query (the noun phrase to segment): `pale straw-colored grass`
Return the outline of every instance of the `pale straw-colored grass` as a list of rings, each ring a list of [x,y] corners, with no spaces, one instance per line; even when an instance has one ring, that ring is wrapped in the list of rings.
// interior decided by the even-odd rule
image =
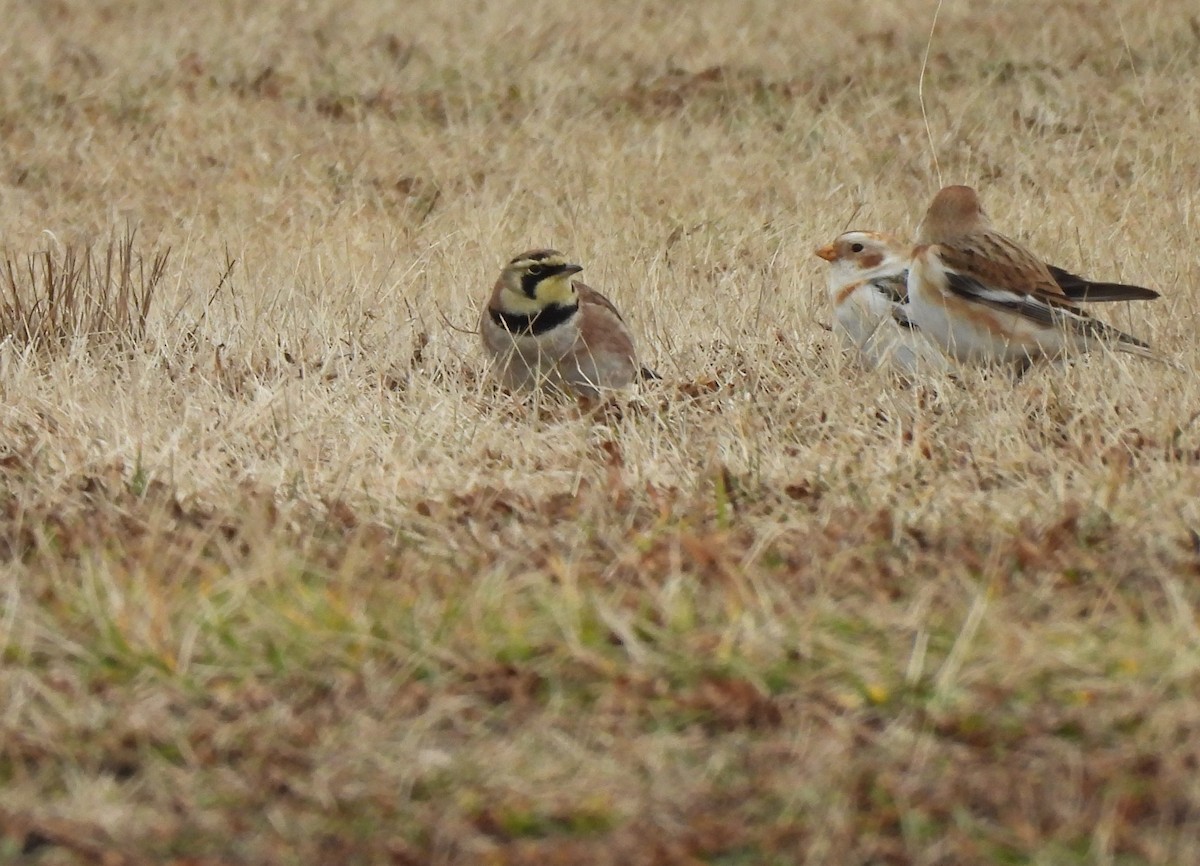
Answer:
[[[136,256],[171,255],[135,341],[0,342],[0,859],[38,863],[1189,863],[1200,855],[1200,630],[1200,415],[1196,340],[1200,109],[1187,87],[1200,56],[1200,17],[1184,0],[1120,5],[945,2],[930,46],[932,3],[622,2],[100,3],[5,3],[0,41],[0,243],[13,261],[86,249],[136,226]],[[925,49],[924,105],[943,180],[977,185],[995,223],[1062,267],[1160,289],[1161,301],[1095,310],[1173,358],[1181,369],[1103,353],[1022,378],[974,369],[916,384],[860,369],[831,335],[818,247],[849,227],[910,232],[938,182],[917,92]],[[532,245],[554,245],[587,266],[584,277],[618,302],[662,379],[598,414],[494,391],[471,329],[500,264]]]

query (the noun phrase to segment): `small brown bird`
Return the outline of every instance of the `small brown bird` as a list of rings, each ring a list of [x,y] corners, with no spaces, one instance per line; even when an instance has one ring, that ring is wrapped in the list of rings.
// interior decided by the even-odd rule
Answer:
[[[1115,350],[1155,358],[1146,343],[1094,319],[1075,305],[1083,302],[1156,299],[1159,293],[1139,286],[1093,282],[1046,263],[1012,239],[993,230],[974,190],[965,186],[949,186],[938,192],[917,230],[917,243],[908,275],[908,319],[955,359],[1026,364],[1037,358],[1056,358],[1105,344]]]
[[[481,316],[481,334],[484,347],[502,384],[510,390],[551,389],[594,400],[604,392],[625,387],[637,380],[659,377],[639,364],[631,332],[616,308],[603,294],[572,278],[583,269],[553,249],[538,249],[519,254],[504,267]]]

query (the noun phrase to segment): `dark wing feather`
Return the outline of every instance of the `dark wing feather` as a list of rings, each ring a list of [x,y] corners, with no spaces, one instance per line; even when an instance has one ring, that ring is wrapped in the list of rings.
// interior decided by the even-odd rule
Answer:
[[[1094,282],[1061,268],[1051,265],[1046,265],[1049,271],[1065,295],[1075,302],[1103,302],[1137,300],[1151,300],[1160,297],[1159,293],[1151,289],[1133,285],[1102,282]]]
[[[904,304],[908,302],[907,283],[908,271],[906,270],[898,274],[879,277],[872,281],[872,285],[893,303],[898,304]]]
[[[919,330],[917,326],[909,319],[906,307],[902,305],[898,305],[892,308],[891,314],[893,321],[899,326],[912,331]]]
[[[1053,325],[1058,321],[1053,313],[1055,305],[1034,295],[994,289],[974,278],[951,270],[946,270],[947,284],[950,291],[966,299],[997,309],[1023,316],[1043,325]],[[1071,310],[1079,315],[1086,316],[1082,312]]]
[[[1067,329],[1097,340],[1121,343],[1148,350],[1148,344],[1141,340],[1093,318],[1057,295],[1021,294],[989,287],[975,279],[952,271],[947,271],[947,284],[951,292],[977,303],[1025,317],[1039,324]]]
[[[961,240],[953,244],[938,245],[940,258],[948,269],[971,275],[985,285],[1005,288],[1012,291],[1065,299],[1063,291],[1054,280],[1043,262],[1024,248],[1007,238],[994,232]]]

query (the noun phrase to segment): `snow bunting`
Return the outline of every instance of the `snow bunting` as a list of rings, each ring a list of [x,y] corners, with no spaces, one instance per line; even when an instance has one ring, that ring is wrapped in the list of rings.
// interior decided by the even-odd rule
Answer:
[[[486,351],[502,384],[513,391],[544,387],[565,392],[595,400],[604,391],[627,386],[639,378],[658,378],[654,373],[638,365],[631,332],[614,305],[599,292],[571,278],[583,269],[554,250],[544,249],[520,253],[504,267],[481,317],[481,337]]]
[[[1157,298],[1159,293],[1141,287],[1092,282],[1046,263],[1014,241],[994,231],[972,188],[952,185],[939,191],[919,226],[907,284],[909,298],[908,317],[923,333],[956,359],[1024,365],[1037,358],[1056,358],[1105,344],[1115,350],[1155,358],[1146,343],[1094,319],[1077,307],[1076,303]]]
[[[944,369],[948,366],[946,356],[919,332],[906,317],[908,259],[910,250],[893,237],[878,232],[850,231],[814,252],[830,264],[827,279],[828,294],[834,308],[837,325],[843,335],[860,353],[868,365],[872,367],[890,363],[910,375],[920,369]]]

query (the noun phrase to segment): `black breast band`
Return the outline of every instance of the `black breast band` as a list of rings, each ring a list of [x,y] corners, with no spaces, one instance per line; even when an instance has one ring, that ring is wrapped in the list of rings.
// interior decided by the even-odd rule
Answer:
[[[548,331],[565,322],[578,311],[578,303],[567,306],[552,304],[533,314],[515,314],[489,308],[489,315],[496,324],[515,336],[539,335]]]

